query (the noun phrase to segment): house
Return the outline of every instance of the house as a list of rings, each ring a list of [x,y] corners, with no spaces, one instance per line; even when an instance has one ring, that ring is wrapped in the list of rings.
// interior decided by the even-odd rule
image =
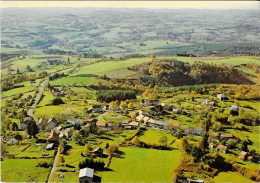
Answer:
[[[172,112],[175,114],[181,114],[182,112],[182,108],[178,107],[180,108],[173,108]]]
[[[63,137],[67,139],[71,138],[74,132],[72,129],[68,129],[60,131],[59,138],[63,138]]]
[[[80,169],[79,178],[79,183],[90,183],[97,182],[101,182],[101,180],[102,178],[98,176],[94,175],[94,169],[90,168],[82,168],[84,169]]]
[[[190,134],[194,132],[194,128],[188,127],[184,130],[185,135],[186,134]]]
[[[248,154],[247,152],[243,151],[242,150],[239,154],[240,159],[245,160],[246,160],[246,158]]]
[[[155,122],[155,120],[151,118],[146,122],[147,127],[148,126],[152,126]]]
[[[54,148],[54,143],[50,143],[49,145],[48,143],[45,149],[48,150],[53,150]]]
[[[168,130],[169,124],[170,123],[167,123],[159,121],[155,121],[154,124],[154,126],[160,128],[161,129]]]
[[[53,64],[58,65],[61,63],[61,60],[47,60],[47,63],[50,65],[55,65]]]
[[[74,118],[68,118],[67,121],[68,123],[75,124],[81,124],[82,120]]]
[[[187,178],[187,183],[204,183],[204,181],[202,180],[196,180],[189,178]]]
[[[18,144],[18,140],[17,139],[13,137],[14,138],[12,138],[6,143],[9,144]]]
[[[220,137],[221,140],[225,140],[234,138],[235,137],[231,134],[221,134]]]
[[[222,94],[218,94],[217,97],[217,98],[221,100],[221,101],[228,100],[228,97],[226,95]]]
[[[170,108],[167,104],[163,103],[161,103],[161,105],[163,108],[163,110],[169,110]]]
[[[172,123],[171,125],[174,130],[177,131],[179,128],[180,130],[181,125],[177,123]]]
[[[196,127],[193,132],[193,134],[200,136],[202,135],[202,128],[200,127]]]
[[[47,123],[47,129],[50,130],[51,130],[56,127],[58,122],[57,121],[53,116]]]
[[[60,132],[60,131],[62,128],[60,125],[56,127],[51,130],[55,132],[57,133]]]
[[[159,100],[154,100],[146,99],[144,102],[144,106],[155,106],[159,104]]]
[[[59,139],[59,135],[53,131],[51,131],[47,136],[47,141],[50,142],[57,142]]]
[[[91,153],[94,155],[98,157],[102,157],[103,155],[103,149],[102,148],[98,148],[96,149]]]
[[[96,122],[96,125],[98,129],[106,130],[108,128],[108,124],[105,122]]]
[[[127,125],[131,127],[131,129],[137,129],[139,125],[139,123],[137,122],[131,122]]]
[[[113,129],[111,130],[117,129],[121,127],[121,123],[111,122],[112,123],[108,123],[108,128]]]
[[[122,122],[122,124],[123,126],[128,125],[130,121],[128,119],[124,119]]]
[[[232,105],[230,109],[232,111],[230,113],[233,115],[238,115],[238,110],[239,112],[240,107],[236,105]]]
[[[28,117],[24,117],[22,121],[20,123],[20,128],[21,130],[25,130],[29,122],[35,120],[30,116],[26,116]]]
[[[149,116],[148,118],[147,116],[143,118],[145,124],[146,122],[147,124],[148,119],[149,121]]]
[[[150,107],[148,111],[149,114],[152,115],[158,115],[160,111],[158,110],[157,109],[154,105],[153,107]]]
[[[36,81],[35,80],[31,80],[30,83],[31,85],[35,85],[36,83]]]
[[[87,111],[91,112],[96,113],[101,113],[102,112],[102,108],[101,105],[95,105],[91,106],[91,108]]]
[[[145,116],[141,114],[142,115],[140,115],[136,117],[136,121],[138,121],[142,120]]]
[[[227,151],[227,147],[223,145],[222,146],[221,144],[217,146],[216,149],[218,152],[225,153],[226,155]]]
[[[47,126],[48,120],[45,118],[40,118],[40,119],[37,124],[38,128],[41,130],[45,130]]]
[[[210,135],[212,138],[219,139],[220,137],[220,133],[215,132],[211,132]]]

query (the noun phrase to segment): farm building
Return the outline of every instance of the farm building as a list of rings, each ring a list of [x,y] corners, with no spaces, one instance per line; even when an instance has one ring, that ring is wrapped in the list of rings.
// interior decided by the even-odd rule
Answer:
[[[14,138],[12,138],[6,143],[9,144],[18,144],[18,140],[13,137]]]
[[[91,108],[89,108],[88,112],[91,112],[98,113],[102,112],[102,108],[101,105],[95,105],[91,106]]]
[[[217,151],[223,153],[225,153],[226,155],[227,151],[227,147],[223,145],[218,145],[216,148]]]
[[[94,175],[94,169],[90,168],[82,168],[84,169],[80,169],[79,178],[79,183],[90,183],[97,182],[101,182],[101,180],[102,178],[98,176]]]
[[[139,125],[139,123],[137,122],[131,122],[127,125],[131,127],[131,129],[137,129]]]
[[[47,123],[47,129],[50,130],[51,130],[57,126],[57,122],[58,123],[56,119],[52,117]]]
[[[201,136],[202,134],[202,128],[200,127],[196,127],[194,130],[193,134]]]
[[[47,141],[50,142],[57,142],[59,139],[59,135],[53,131],[51,131],[47,136]]]
[[[41,130],[45,130],[47,126],[48,120],[45,118],[40,118],[40,119],[37,124],[38,128]]]
[[[103,156],[103,149],[102,148],[98,148],[96,149],[91,153],[96,156],[101,157]]]

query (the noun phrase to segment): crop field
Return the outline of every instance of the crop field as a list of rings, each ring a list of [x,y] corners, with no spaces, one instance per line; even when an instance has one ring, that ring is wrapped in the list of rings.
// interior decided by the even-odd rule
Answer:
[[[181,156],[181,151],[163,151],[151,149],[133,148],[121,148],[119,149],[125,153],[125,157],[121,158],[113,158],[110,167],[109,167],[112,171],[97,172],[99,173],[97,175],[102,177],[102,181],[107,182],[144,182],[142,181],[149,182],[171,182],[171,172],[173,168],[177,165],[179,160]]]
[[[4,159],[4,161],[1,161],[1,166],[6,168],[1,168],[1,174],[5,176],[0,177],[2,178],[1,182],[45,182],[50,171],[50,168],[36,167],[40,159]],[[47,159],[47,162],[50,163],[51,159]]]

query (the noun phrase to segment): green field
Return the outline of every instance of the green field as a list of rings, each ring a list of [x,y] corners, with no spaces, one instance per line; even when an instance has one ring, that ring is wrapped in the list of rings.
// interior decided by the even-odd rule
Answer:
[[[19,93],[23,93],[28,92],[35,89],[37,87],[35,86],[28,86],[24,87],[12,89],[4,92],[1,92],[1,97],[4,97],[14,95]]]
[[[98,79],[94,77],[64,77],[62,78],[61,78],[48,82],[52,85],[73,85],[71,84],[81,85],[85,84],[86,86],[95,83],[93,82],[98,82],[99,79]]]
[[[35,167],[40,159],[6,159],[5,157],[4,161],[1,161],[1,166],[5,168],[1,168],[1,181],[4,182],[45,182],[50,171],[50,168]],[[46,160],[50,163],[50,159]]]
[[[225,183],[229,182],[244,183],[251,183],[255,182],[251,180],[246,178],[239,174],[235,172],[222,172],[220,173],[215,177],[213,179],[214,182],[222,183],[227,182]]]
[[[135,64],[140,64],[144,62],[148,62],[152,60],[149,58],[134,58],[132,59],[131,59],[123,61],[111,61],[101,62],[94,64],[88,65],[81,68],[80,69],[79,71],[71,75],[89,74],[99,74],[103,75],[106,72],[118,69],[126,68],[130,66],[137,65]]]
[[[98,172],[97,175],[102,177],[102,182],[170,182],[171,180],[170,175],[173,168],[175,168],[181,156],[181,151],[164,151],[151,149],[133,148],[121,148],[119,149],[125,153],[125,158],[113,158],[110,167],[111,171]]]

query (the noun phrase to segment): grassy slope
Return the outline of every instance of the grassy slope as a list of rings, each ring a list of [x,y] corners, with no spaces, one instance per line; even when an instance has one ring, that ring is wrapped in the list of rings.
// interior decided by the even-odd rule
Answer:
[[[171,180],[170,175],[172,170],[177,164],[181,155],[181,151],[163,151],[151,149],[133,148],[120,148],[125,154],[125,158],[113,158],[110,167],[113,171],[103,172],[98,172],[97,176],[98,175],[102,177],[102,181],[107,182],[149,182],[170,182]]]
[[[251,180],[246,178],[239,174],[234,172],[222,172],[220,173],[215,177],[213,179],[214,182],[220,182],[218,183],[229,182],[244,183],[251,183],[255,182]]]

